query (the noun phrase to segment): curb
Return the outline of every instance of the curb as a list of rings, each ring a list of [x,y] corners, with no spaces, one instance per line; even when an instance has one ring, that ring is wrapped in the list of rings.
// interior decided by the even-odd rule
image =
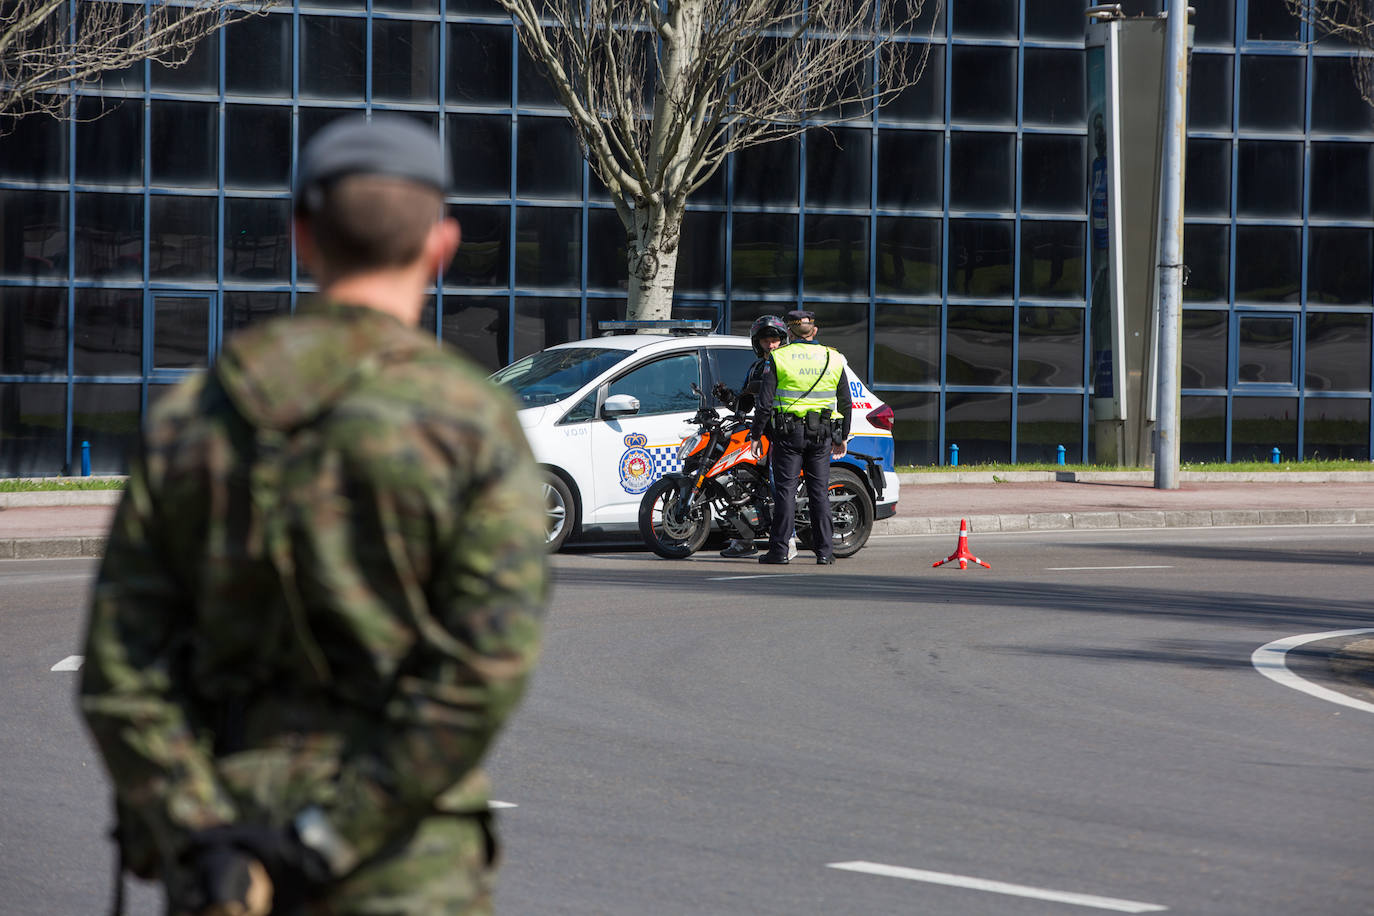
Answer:
[[[1066,483],[1121,483],[1154,482],[1153,471],[959,471],[902,473],[897,476],[902,486],[1057,482]],[[1178,474],[1179,482],[1274,483],[1374,483],[1374,471],[1246,472],[1207,472],[1183,471]]]
[[[0,538],[0,560],[95,558],[103,558],[108,536],[94,536],[39,537],[33,538]]]
[[[1069,530],[1142,529],[1210,527],[1288,526],[1374,525],[1374,509],[1333,508],[1327,509],[1198,510],[1139,510],[1050,513],[924,517],[894,517],[876,522],[874,532],[883,535],[910,535],[943,534],[958,531],[961,520],[966,519],[971,532],[1013,532]]]

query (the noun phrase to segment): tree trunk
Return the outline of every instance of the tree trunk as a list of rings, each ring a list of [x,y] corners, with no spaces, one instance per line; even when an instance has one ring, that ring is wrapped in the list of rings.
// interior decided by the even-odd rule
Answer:
[[[663,320],[671,317],[683,213],[681,208],[652,203],[646,203],[631,211],[634,225],[627,228],[628,301],[626,317],[630,320]]]

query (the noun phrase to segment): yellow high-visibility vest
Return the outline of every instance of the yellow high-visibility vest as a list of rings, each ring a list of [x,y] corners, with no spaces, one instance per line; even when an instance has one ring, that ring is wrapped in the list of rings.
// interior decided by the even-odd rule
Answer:
[[[821,345],[799,342],[786,345],[770,352],[778,382],[774,403],[775,412],[804,416],[811,411],[838,410],[836,391],[842,377],[845,361],[838,351]]]

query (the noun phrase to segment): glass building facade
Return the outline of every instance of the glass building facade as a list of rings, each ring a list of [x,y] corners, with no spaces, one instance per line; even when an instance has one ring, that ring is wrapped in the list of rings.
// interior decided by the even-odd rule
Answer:
[[[144,411],[168,385],[211,362],[225,336],[263,317],[289,311],[313,285],[293,257],[288,217],[297,150],[325,123],[355,109],[403,111],[437,129],[458,164],[450,207],[462,223],[465,244],[433,293],[424,326],[492,369],[539,348],[588,335],[625,309],[623,234],[611,203],[584,163],[552,93],[492,0],[299,0],[223,29],[175,71],[150,62],[113,75],[76,101],[76,119],[27,118],[0,141],[0,476],[56,475],[78,469],[83,441],[95,472],[120,473]],[[1076,0],[954,0],[937,18],[923,80],[862,120],[741,152],[688,204],[675,312],[743,333],[756,315],[803,306],[817,312],[824,336],[895,410],[898,463],[939,464],[957,443],[961,462],[1052,460],[1060,444],[1071,461],[1093,458],[1085,308],[1087,201],[1083,2]],[[1374,308],[1374,114],[1355,89],[1349,48],[1310,39],[1280,0],[1191,0],[1196,9],[1187,152],[1182,427],[1183,460],[1302,456],[1370,458],[1371,324]]]

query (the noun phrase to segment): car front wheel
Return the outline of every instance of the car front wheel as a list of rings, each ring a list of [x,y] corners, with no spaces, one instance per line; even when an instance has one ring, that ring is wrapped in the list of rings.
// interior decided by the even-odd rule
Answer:
[[[543,488],[546,529],[546,546],[549,552],[558,552],[576,527],[577,515],[577,507],[576,500],[566,482],[556,474],[545,470]]]

